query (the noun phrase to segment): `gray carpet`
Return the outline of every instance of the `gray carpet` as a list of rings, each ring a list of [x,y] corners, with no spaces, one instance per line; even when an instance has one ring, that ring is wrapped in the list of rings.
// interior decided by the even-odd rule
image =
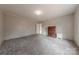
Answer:
[[[32,35],[25,37],[15,39],[7,40],[4,41],[0,49],[0,55],[77,55],[78,53],[78,49],[74,42],[69,40],[65,40],[55,39],[48,37],[47,37],[43,35],[38,35],[34,34],[36,35]]]

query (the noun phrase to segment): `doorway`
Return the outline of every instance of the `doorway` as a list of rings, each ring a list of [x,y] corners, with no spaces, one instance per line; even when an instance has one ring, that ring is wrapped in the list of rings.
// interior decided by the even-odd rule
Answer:
[[[57,37],[56,30],[56,26],[48,26],[48,36],[55,38]]]

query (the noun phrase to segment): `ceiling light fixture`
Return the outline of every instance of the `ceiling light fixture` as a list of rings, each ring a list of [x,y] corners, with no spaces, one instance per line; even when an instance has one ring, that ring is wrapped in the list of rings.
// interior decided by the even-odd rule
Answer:
[[[34,13],[38,16],[42,14],[42,11],[40,10],[36,10]]]

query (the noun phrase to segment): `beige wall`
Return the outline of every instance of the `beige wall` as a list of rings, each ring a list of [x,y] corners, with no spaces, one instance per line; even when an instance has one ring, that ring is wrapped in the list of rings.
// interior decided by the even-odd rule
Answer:
[[[26,36],[33,34],[35,34],[35,24],[37,24],[37,23],[31,20],[30,20],[17,16],[10,14],[12,15],[8,14],[4,16],[5,20],[4,25],[5,23],[5,40],[15,38]],[[58,32],[56,33],[63,34],[63,39],[68,39],[73,40],[74,38],[74,15],[66,15],[68,16],[64,16],[53,20],[50,20],[43,22],[43,34],[46,35],[47,35],[47,26],[52,25],[57,27],[56,31]]]
[[[4,39],[3,34],[4,36],[3,29],[3,15],[1,11],[0,12],[0,45]]]
[[[43,34],[47,35],[47,27],[51,25],[56,26],[56,32],[59,34],[63,34],[63,39],[68,39],[73,40],[74,38],[74,29],[73,31],[74,27],[74,15],[66,15],[68,16],[64,16],[59,18],[46,21],[43,23]]]
[[[8,14],[4,16],[5,18],[5,40],[15,38],[26,36],[33,34],[35,34],[35,22],[34,22],[31,20],[26,19],[19,16],[17,16],[10,14],[12,15]]]
[[[75,13],[75,15],[74,26],[75,38],[74,38],[77,45],[79,46],[79,7],[78,7]]]

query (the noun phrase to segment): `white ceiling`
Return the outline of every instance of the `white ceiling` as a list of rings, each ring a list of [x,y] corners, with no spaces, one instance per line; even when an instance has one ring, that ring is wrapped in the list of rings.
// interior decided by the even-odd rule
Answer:
[[[61,16],[68,15],[74,12],[77,6],[78,5],[70,4],[18,4],[20,5],[16,4],[17,5],[9,4],[10,5],[3,4],[5,5],[0,5],[0,9],[4,11],[5,12],[10,12],[15,14],[18,15],[28,18],[32,20],[41,21],[53,19]],[[34,13],[35,10],[42,10],[43,14],[39,16],[36,16]]]

